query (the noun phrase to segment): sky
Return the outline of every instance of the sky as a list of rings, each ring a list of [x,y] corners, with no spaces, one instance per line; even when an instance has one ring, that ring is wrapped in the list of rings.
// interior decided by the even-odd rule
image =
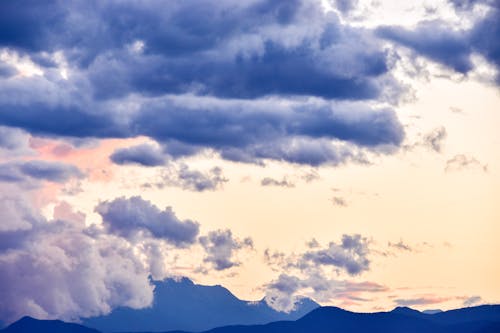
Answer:
[[[0,321],[9,323],[25,315],[72,320],[105,314],[120,306],[142,308],[152,305],[154,280],[187,277],[200,284],[224,286],[242,300],[265,300],[279,311],[291,311],[299,297],[310,297],[321,304],[368,312],[389,310],[399,305],[421,309],[446,309],[500,302],[500,242],[500,131],[500,14],[497,0],[455,0],[421,1],[372,0],[120,1],[5,1],[0,2],[0,300]]]

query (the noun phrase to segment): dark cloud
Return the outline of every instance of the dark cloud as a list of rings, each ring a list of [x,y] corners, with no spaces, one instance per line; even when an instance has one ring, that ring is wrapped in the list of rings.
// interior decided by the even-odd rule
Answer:
[[[98,98],[107,98],[139,91],[150,94],[179,93],[195,90],[205,94],[227,97],[248,98],[273,94],[321,96],[327,98],[365,99],[378,97],[381,91],[376,78],[388,71],[387,57],[384,51],[370,42],[366,32],[343,26],[335,16],[324,14],[320,5],[310,1],[298,1],[278,2],[265,0],[240,3],[222,1],[215,5],[209,1],[174,1],[167,6],[151,1],[140,3],[129,2],[110,2],[98,6],[92,2],[75,1],[70,4],[52,1],[43,6],[33,3],[22,5],[2,4],[1,10],[4,15],[0,29],[4,31],[0,38],[0,45],[31,53],[50,52],[63,49],[67,58],[75,65],[86,68]],[[319,31],[302,32],[292,37],[293,34],[312,21]],[[352,49],[349,56],[338,56],[338,48],[347,46]],[[133,48],[139,40],[143,48]],[[351,66],[340,66],[346,61]]]
[[[394,112],[388,109],[374,110],[358,104],[345,103],[334,105],[322,102],[302,102],[285,105],[276,100],[260,101],[225,101],[184,97],[158,100],[146,105],[135,121],[138,134],[149,135],[169,146],[170,141],[174,140],[195,147],[205,147],[219,150],[222,157],[230,160],[255,163],[262,159],[282,160],[302,164],[318,165],[326,163],[337,164],[350,160],[363,160],[356,147],[375,149],[380,145],[398,146],[404,138],[404,132]],[[334,144],[331,140],[337,140],[340,144]]]
[[[484,171],[482,172],[487,172],[488,168],[486,164],[483,164],[478,160],[474,157],[466,154],[459,154],[446,161],[445,170],[447,172],[465,170],[475,170],[473,169]]]
[[[357,234],[355,235],[343,235],[341,244],[330,242],[326,249],[310,250],[303,255],[303,260],[307,264],[333,266],[337,268],[345,270],[350,275],[357,275],[365,271],[369,270],[370,261],[367,257],[369,253],[368,245],[370,241]]]
[[[242,240],[234,238],[230,230],[226,229],[227,230],[218,230],[209,232],[208,235],[200,237],[199,240],[207,254],[204,261],[212,264],[213,268],[220,271],[228,269],[240,265],[240,262],[236,261],[234,257],[235,252],[244,248],[253,248],[253,243],[251,238],[246,238]]]
[[[104,225],[110,232],[126,238],[133,238],[143,233],[159,239],[163,239],[178,246],[185,246],[195,243],[199,230],[199,224],[190,220],[181,220],[176,216],[171,207],[161,210],[150,202],[138,196],[128,198],[123,197],[100,203],[96,208],[96,212],[102,216]]]
[[[271,186],[286,187],[290,188],[291,187],[295,187],[295,184],[286,179],[286,177],[285,176],[282,180],[278,180],[268,177],[266,177],[261,180],[261,185],[264,186]]]
[[[150,144],[141,144],[136,146],[125,148],[118,149],[114,151],[110,157],[111,161],[117,164],[138,164],[144,166],[151,167],[163,165],[165,164],[165,157],[163,153],[160,148],[154,145]]]
[[[475,52],[481,55],[498,69],[500,68],[500,47],[496,40],[500,32],[500,7],[496,1],[451,0],[457,9],[469,9],[476,4],[481,3],[489,8],[488,12],[469,29],[458,31],[442,21],[431,21],[421,22],[414,30],[396,26],[382,27],[377,30],[378,35],[414,50],[416,53],[442,64],[464,75],[474,68],[471,57]],[[496,77],[496,83],[500,85],[500,76]]]
[[[376,109],[364,100],[386,101],[388,95],[399,95],[404,90],[390,74],[391,59],[369,30],[345,26],[334,13],[324,13],[319,2],[304,0],[287,1],[254,0],[242,2],[173,1],[167,6],[154,1],[136,2],[129,1],[98,3],[90,1],[32,3],[28,0],[24,5],[1,2],[0,45],[29,58],[43,68],[43,75],[0,79],[0,124],[21,128],[38,135],[96,138],[146,136],[160,143],[167,154],[176,157],[195,154],[205,149],[215,150],[225,159],[243,162],[260,163],[266,159],[313,165],[343,163],[347,161],[366,161],[363,151],[392,152],[379,147],[399,146],[404,138],[403,128],[392,108]],[[113,158],[118,163],[134,162],[157,165],[161,159],[156,153],[144,148],[116,152]],[[68,77],[62,78],[58,69],[61,56],[67,64]],[[347,9],[348,2],[342,1],[342,7]]]
[[[441,126],[424,135],[423,141],[424,145],[428,147],[438,153],[442,152],[443,141],[447,138],[447,133],[445,127]]]
[[[21,182],[29,179],[32,180],[43,180],[61,183],[65,182],[71,178],[81,178],[85,175],[76,167],[69,164],[58,162],[53,162],[38,160],[30,160],[32,161],[14,162],[9,162],[0,164],[0,181],[11,182]]]
[[[470,57],[472,50],[469,41],[464,36],[464,32],[457,32],[439,21],[422,22],[413,30],[408,29],[396,26],[378,28],[378,34],[382,37],[394,41],[416,51],[417,53],[436,61],[444,64],[460,73],[468,73],[473,67]]]

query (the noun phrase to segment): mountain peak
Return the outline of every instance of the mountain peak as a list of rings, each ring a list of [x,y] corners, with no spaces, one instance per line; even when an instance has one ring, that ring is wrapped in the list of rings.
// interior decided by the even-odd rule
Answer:
[[[307,298],[300,299],[295,310],[289,313],[280,312],[270,307],[265,300],[254,302],[239,299],[226,288],[220,285],[207,286],[197,284],[187,278],[168,278],[162,281],[153,281],[155,286],[154,293],[154,299],[152,307],[136,310],[123,307],[115,309],[109,315],[83,319],[84,324],[104,332],[133,331],[166,331],[171,330],[200,331],[222,326],[241,324],[251,325],[256,324],[264,324],[275,321],[286,320],[295,320],[305,315],[320,305]]]
[[[407,314],[421,314],[421,312],[417,310],[413,309],[409,307],[403,306],[399,306],[395,308],[390,312],[394,313]]]

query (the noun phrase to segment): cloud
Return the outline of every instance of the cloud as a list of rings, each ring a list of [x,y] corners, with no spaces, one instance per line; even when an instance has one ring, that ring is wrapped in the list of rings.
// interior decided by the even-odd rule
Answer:
[[[244,248],[253,248],[253,242],[251,238],[247,238],[240,240],[233,237],[232,232],[228,229],[224,230],[218,230],[209,232],[208,235],[199,238],[200,243],[208,255],[204,258],[204,262],[211,263],[214,269],[219,271],[228,269],[241,264],[234,259],[235,252]]]
[[[451,299],[446,297],[427,296],[423,296],[425,297],[421,297],[406,299],[395,299],[394,302],[399,306],[409,306],[428,305],[442,303],[447,301]]]
[[[358,4],[359,0],[330,0],[329,2],[334,4],[337,9],[341,12],[343,13],[347,13],[354,9]]]
[[[411,246],[405,243],[401,240],[400,241],[396,243],[388,242],[388,246],[394,248],[398,250],[403,251],[413,252],[414,250]]]
[[[341,244],[330,242],[326,249],[311,250],[304,253],[302,261],[304,261],[303,265],[320,265],[333,266],[337,268],[345,270],[350,275],[357,275],[365,271],[369,270],[370,261],[367,257],[369,253],[369,249],[368,247],[369,241],[365,238],[358,234],[353,235],[343,235]]]
[[[346,200],[344,198],[336,196],[331,199],[333,205],[335,206],[342,207],[346,207],[348,205]]]
[[[1,197],[0,204],[3,224],[11,227],[0,229],[0,264],[2,268],[0,272],[0,320],[10,323],[25,315],[52,319],[75,320],[83,316],[94,316],[108,313],[117,306],[140,308],[150,305],[153,299],[153,287],[148,279],[149,271],[127,242],[120,238],[100,233],[94,235],[88,231],[83,220],[73,213],[65,207],[59,209],[57,220],[49,221],[33,208],[33,202],[20,196],[14,197]],[[61,219],[70,216],[69,220]]]
[[[30,136],[25,132],[18,129],[0,126],[0,156],[7,156],[9,157],[21,155],[28,155],[32,153],[29,142]]]
[[[5,63],[0,59],[0,78],[8,78],[16,74],[17,72],[16,68],[10,65]]]
[[[261,186],[271,186],[286,187],[290,188],[291,187],[295,187],[295,184],[289,181],[285,178],[284,178],[281,180],[280,181],[269,177],[266,177],[261,180]]]
[[[257,164],[267,159],[301,164],[316,165],[366,161],[365,152],[390,153],[395,149],[381,149],[386,146],[399,147],[404,138],[404,130],[393,108],[375,108],[373,101],[386,102],[389,95],[400,96],[404,90],[390,73],[391,57],[369,30],[344,25],[334,12],[325,13],[319,1],[297,0],[277,3],[270,0],[253,0],[244,2],[172,1],[167,7],[155,2],[111,2],[99,5],[87,1],[65,2],[50,1],[43,5],[17,6],[1,3],[0,46],[12,53],[30,60],[39,68],[41,75],[0,78],[0,125],[22,128],[33,134],[82,138],[119,138],[145,136],[159,143],[168,155],[175,157],[195,154],[207,149],[216,152],[225,159]],[[112,158],[117,163],[161,164],[162,158],[148,147],[116,151]],[[348,2],[342,1],[343,9],[349,7]]]
[[[474,68],[470,58],[472,50],[469,41],[464,36],[464,32],[457,32],[449,27],[444,22],[434,21],[430,21],[421,23],[413,30],[396,26],[384,27],[378,28],[377,33],[382,37],[390,40],[409,48],[422,55],[430,59],[443,64],[456,71],[462,73],[466,73]]]
[[[150,144],[141,144],[136,146],[125,148],[118,149],[114,151],[110,157],[111,161],[117,164],[136,164],[148,167],[160,166],[165,164],[165,157],[163,153],[160,148],[154,145]]]
[[[463,306],[465,307],[469,307],[474,306],[482,302],[484,300],[479,296],[473,296],[468,298],[463,301]]]
[[[423,21],[415,29],[409,29],[397,26],[385,26],[377,29],[377,34],[382,37],[395,42],[408,48],[423,56],[465,75],[474,68],[471,57],[475,53],[480,54],[499,71],[500,67],[500,50],[498,44],[493,42],[500,32],[500,17],[499,12],[500,8],[496,1],[471,1],[453,0],[451,1],[457,9],[470,9],[476,4],[480,3],[488,8],[487,12],[481,19],[477,20],[471,28],[466,30],[457,30],[442,21]],[[500,76],[496,75],[496,83],[500,85]]]
[[[166,186],[170,186],[179,187],[185,190],[200,192],[207,191],[214,191],[222,188],[223,184],[229,181],[223,174],[223,170],[219,167],[214,167],[209,170],[204,172],[197,170],[190,169],[188,165],[184,163],[170,163],[160,171],[159,181],[154,181],[143,185],[146,186],[155,186],[159,188],[163,188]]]
[[[199,230],[199,224],[190,220],[181,220],[176,216],[171,207],[166,207],[165,210],[161,210],[149,201],[145,200],[138,196],[128,198],[122,197],[109,201],[101,202],[94,210],[102,216],[104,226],[112,233],[128,239],[132,239],[136,237],[144,234],[155,238],[162,239],[177,246],[185,246],[193,244],[196,240]]]
[[[445,127],[441,126],[432,130],[432,131],[426,134],[423,139],[423,144],[438,153],[442,152],[443,141],[447,138],[447,133]]]
[[[266,285],[266,293],[265,300],[268,305],[279,311],[289,312],[294,310],[296,305],[300,299],[305,296],[310,297],[319,302],[325,302],[337,304],[343,306],[358,301],[366,301],[363,295],[367,294],[380,293],[388,291],[388,287],[372,282],[355,282],[330,278],[321,273],[315,272],[303,277],[287,274],[280,274],[278,278]]]
[[[14,162],[9,162],[0,164],[0,181],[9,182],[21,182],[28,179],[35,180],[42,180],[60,183],[64,183],[71,178],[81,178],[85,175],[76,167],[69,164],[58,162],[52,162],[40,160],[30,160],[32,161]]]
[[[339,279],[342,273],[352,276],[357,276],[370,269],[370,261],[368,257],[370,252],[368,239],[357,234],[351,235],[343,234],[341,243],[331,242],[325,247],[314,239],[308,242],[306,252],[288,254],[281,252],[271,252],[268,248],[264,253],[264,260],[273,270],[281,273],[279,277],[265,286],[266,294],[266,302],[272,307],[278,310],[287,312],[292,311],[301,296],[311,297],[319,302],[337,303],[341,306],[349,306],[358,301],[364,301],[363,293],[375,293],[387,291],[387,287],[371,282],[357,282]]]
[[[446,161],[445,172],[457,171],[469,169],[477,169],[487,173],[488,170],[487,165],[482,163],[478,161],[475,157],[464,154],[459,154],[450,159]]]

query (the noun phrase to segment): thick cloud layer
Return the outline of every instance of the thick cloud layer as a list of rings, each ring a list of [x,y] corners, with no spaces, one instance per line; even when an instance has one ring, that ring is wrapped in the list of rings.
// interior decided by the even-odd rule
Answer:
[[[100,203],[96,208],[96,212],[102,216],[104,225],[108,228],[110,232],[126,238],[132,238],[145,232],[153,237],[163,239],[176,245],[188,245],[194,243],[199,231],[199,224],[190,220],[181,220],[176,216],[171,207],[166,207],[165,210],[161,210],[150,202],[138,196],[128,198],[121,197],[113,200]]]
[[[39,66],[42,75],[0,77],[0,124],[24,129],[35,134],[78,137],[134,137],[143,135],[159,142],[167,154],[175,157],[193,154],[208,148],[231,160],[256,163],[268,159],[311,165],[336,164],[351,160],[361,160],[363,151],[391,152],[379,146],[400,146],[405,133],[393,110],[374,108],[368,101],[387,101],[390,96],[399,96],[403,90],[390,73],[390,57],[368,30],[347,26],[333,13],[324,13],[319,1],[301,0],[287,1],[253,0],[244,2],[224,1],[172,1],[165,3],[153,1],[66,2],[50,1],[41,6],[38,2],[26,1],[21,4],[10,1],[0,2],[0,48],[26,57]],[[111,158],[117,163],[137,163],[145,165],[159,165],[163,159],[158,152],[144,146],[117,151]],[[338,5],[347,10],[350,4],[342,0]]]

